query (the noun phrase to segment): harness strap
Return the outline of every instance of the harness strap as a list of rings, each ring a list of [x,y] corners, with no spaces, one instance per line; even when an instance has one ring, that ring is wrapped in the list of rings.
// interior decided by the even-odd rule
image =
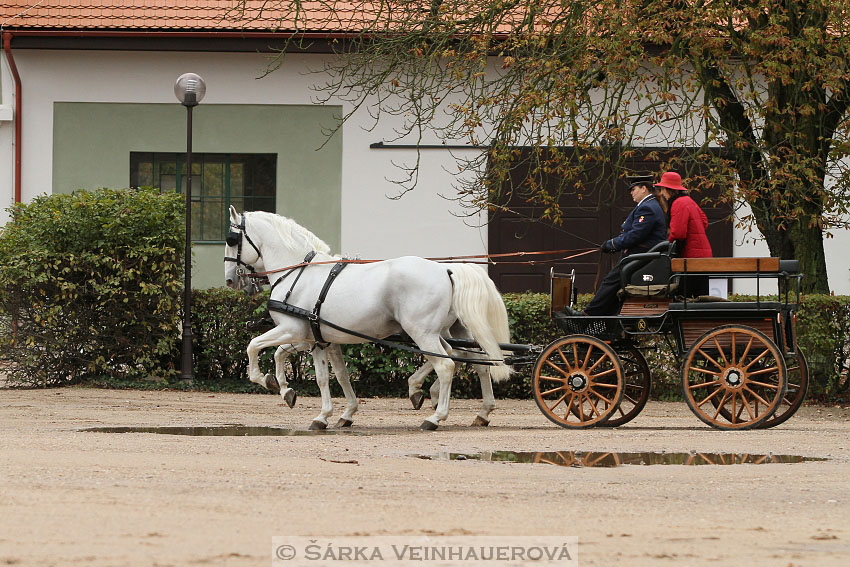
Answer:
[[[269,299],[266,308],[271,311],[275,311],[305,319],[311,323],[322,324],[353,336],[385,346],[411,353],[450,359],[455,361],[486,365],[505,364],[503,359],[465,359],[445,354],[426,351],[407,345],[374,337],[348,329],[323,319],[312,312],[280,301]]]
[[[293,291],[305,268],[316,255],[316,251],[310,251],[305,257],[301,265],[293,268],[286,274],[271,286],[271,291],[273,291],[275,286],[297,270],[299,271],[293,282],[283,301],[285,303],[287,302]]]
[[[322,349],[330,344],[325,342],[321,333],[319,321],[321,308],[329,290],[332,284],[338,275],[348,264],[343,262],[339,262],[333,266],[321,290],[313,310],[314,318],[309,320],[315,341]]]

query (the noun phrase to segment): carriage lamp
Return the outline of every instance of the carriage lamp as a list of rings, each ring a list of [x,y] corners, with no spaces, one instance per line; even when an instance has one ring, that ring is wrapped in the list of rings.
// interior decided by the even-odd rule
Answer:
[[[192,193],[191,189],[192,171],[192,109],[199,104],[204,97],[206,90],[205,82],[199,75],[192,73],[185,73],[176,80],[174,87],[174,92],[178,100],[187,110],[187,140],[185,210],[185,231],[184,304],[182,337],[181,380],[191,382],[193,379],[193,362],[191,316],[191,269],[192,265],[191,246],[191,213]]]

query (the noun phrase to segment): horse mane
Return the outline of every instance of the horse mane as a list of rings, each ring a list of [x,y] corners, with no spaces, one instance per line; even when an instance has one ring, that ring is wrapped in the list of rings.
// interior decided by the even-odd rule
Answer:
[[[251,211],[250,215],[256,215],[265,219],[273,226],[282,240],[289,246],[293,248],[304,247],[305,251],[314,250],[320,253],[330,254],[330,248],[326,243],[310,231],[297,223],[293,220],[278,214],[262,211]]]

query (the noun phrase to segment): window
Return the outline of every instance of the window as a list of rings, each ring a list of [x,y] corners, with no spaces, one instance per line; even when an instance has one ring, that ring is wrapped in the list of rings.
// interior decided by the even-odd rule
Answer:
[[[229,219],[228,208],[231,204],[239,211],[261,210],[275,213],[276,175],[277,154],[238,154],[192,153],[192,241],[223,241],[227,232]],[[149,186],[156,187],[163,191],[184,191],[186,183],[186,154],[175,153],[130,152],[130,187]]]

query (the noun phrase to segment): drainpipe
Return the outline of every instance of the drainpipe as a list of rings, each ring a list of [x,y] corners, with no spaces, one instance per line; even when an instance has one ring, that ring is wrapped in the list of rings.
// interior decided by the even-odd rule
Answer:
[[[22,199],[21,185],[22,137],[22,89],[20,77],[11,50],[11,44],[12,34],[7,31],[3,31],[3,48],[13,76],[15,87],[14,130],[15,157],[14,174],[14,202],[19,203]]]

